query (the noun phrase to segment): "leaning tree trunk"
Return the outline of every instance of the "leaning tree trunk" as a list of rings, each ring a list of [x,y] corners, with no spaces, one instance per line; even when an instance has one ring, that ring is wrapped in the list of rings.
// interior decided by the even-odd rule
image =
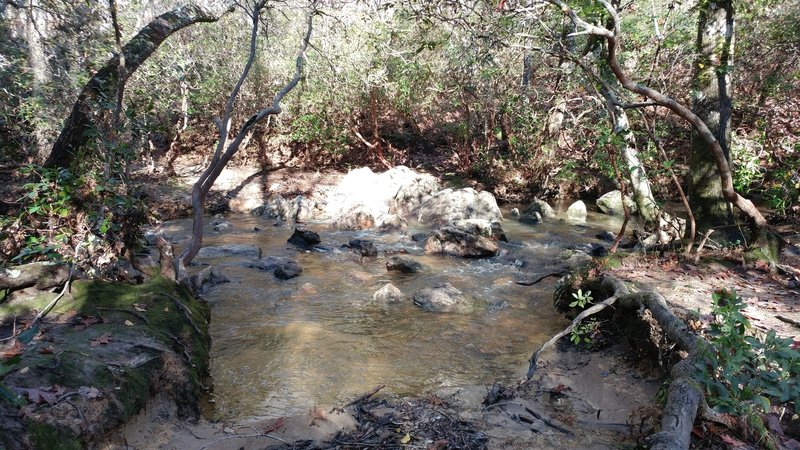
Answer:
[[[252,21],[248,59],[238,81],[230,94],[222,119],[216,119],[218,131],[218,140],[215,152],[208,166],[193,186],[192,193],[193,221],[193,233],[180,255],[173,261],[176,277],[180,281],[189,278],[186,268],[202,247],[205,204],[209,191],[225,166],[249,137],[255,125],[270,116],[280,114],[282,110],[280,103],[287,94],[297,85],[301,78],[305,59],[305,52],[308,46],[312,30],[313,17],[316,13],[316,2],[312,2],[312,10],[309,14],[306,23],[307,27],[296,59],[295,72],[292,79],[275,95],[271,105],[252,115],[241,127],[233,140],[229,141],[228,137],[234,105],[240,90],[256,58],[258,30],[261,18],[260,14],[267,0],[259,0],[253,7],[251,17]]]
[[[88,143],[91,133],[86,133],[97,126],[97,117],[103,117],[104,103],[113,102],[118,89],[123,89],[127,80],[138,68],[160,45],[170,35],[186,27],[199,22],[214,22],[220,19],[224,13],[231,9],[226,4],[212,9],[190,4],[178,7],[157,17],[137,33],[122,49],[126,67],[120,79],[118,67],[120,58],[114,56],[87,82],[77,100],[58,138],[44,164],[45,167],[66,167],[70,165],[79,149]]]
[[[574,10],[561,0],[546,0],[572,19],[582,30],[579,34],[588,34],[604,38],[608,46],[607,61],[616,78],[626,90],[645,97],[659,106],[666,108],[689,123],[707,145],[708,150],[713,157],[716,167],[716,174],[720,179],[723,197],[734,205],[748,216],[759,230],[767,228],[767,221],[750,200],[746,199],[737,193],[734,188],[731,167],[719,142],[705,123],[688,108],[669,97],[649,87],[638,84],[631,80],[623,70],[617,58],[617,54],[621,37],[619,16],[613,6],[605,0],[598,0],[607,10],[612,18],[613,30],[591,24],[580,18]]]
[[[728,162],[730,161],[729,149],[731,132],[730,125],[732,107],[731,90],[731,69],[733,61],[733,46],[734,12],[732,0],[700,2],[693,86],[693,112],[704,122],[718,142]],[[704,230],[720,225],[729,225],[732,221],[732,211],[728,202],[723,195],[721,182],[716,170],[716,163],[707,143],[697,132],[693,132],[688,185],[689,199],[698,221],[699,230]]]

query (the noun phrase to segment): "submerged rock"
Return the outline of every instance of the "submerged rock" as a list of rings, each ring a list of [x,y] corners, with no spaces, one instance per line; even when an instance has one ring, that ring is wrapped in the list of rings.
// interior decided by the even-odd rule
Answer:
[[[422,289],[413,295],[413,302],[427,311],[436,312],[451,312],[466,313],[472,311],[473,305],[467,299],[464,294],[449,283],[445,283],[434,287]]]
[[[553,208],[545,201],[538,198],[534,198],[529,206],[524,210],[524,214],[523,218],[527,216],[528,218],[535,217],[535,213],[538,213],[538,222],[535,223],[541,222],[542,218],[547,219],[551,219],[556,217],[556,214]]]
[[[455,220],[464,219],[484,219],[494,223],[504,219],[493,194],[486,191],[478,192],[472,188],[466,188],[455,190],[449,188],[438,192],[421,204],[415,212],[419,221],[423,223],[442,225]]]
[[[196,258],[209,258],[232,257],[237,257],[260,258],[262,254],[260,247],[254,245],[240,244],[229,244],[229,245],[202,247],[199,251]]]
[[[445,226],[433,232],[427,239],[424,250],[426,254],[440,254],[464,257],[492,257],[498,254],[498,247],[496,243],[487,237],[475,234],[450,226]]]
[[[299,228],[295,228],[295,229],[292,235],[287,241],[287,242],[303,248],[309,248],[321,243],[321,240],[319,234],[313,231]]]
[[[586,206],[584,202],[579,200],[569,206],[566,212],[566,217],[568,220],[581,221],[585,221],[587,216],[587,211]]]
[[[353,239],[346,245],[351,249],[360,255],[364,257],[376,257],[378,253],[377,249],[372,241],[368,240],[357,239]]]
[[[304,271],[297,261],[286,257],[272,256],[267,256],[248,266],[248,267],[255,268],[266,271],[271,271],[277,278],[285,280],[299,276]]]
[[[387,305],[393,303],[400,303],[408,300],[408,297],[398,288],[391,283],[387,283],[373,294],[372,301],[373,304]]]
[[[397,271],[408,274],[420,272],[423,268],[422,264],[412,259],[405,257],[397,256],[393,256],[387,260],[386,267],[388,271]]]
[[[229,283],[230,279],[221,272],[220,270],[213,266],[210,266],[197,273],[188,278],[189,284],[195,293],[200,294],[220,284]]]
[[[607,242],[614,242],[617,237],[616,233],[615,233],[611,231],[604,231],[604,232],[597,234],[595,237],[600,240]]]
[[[622,194],[620,190],[614,190],[603,195],[595,201],[599,210],[605,214],[622,216],[624,215],[623,200]],[[637,207],[631,197],[626,195],[624,198],[630,214],[637,214]]]

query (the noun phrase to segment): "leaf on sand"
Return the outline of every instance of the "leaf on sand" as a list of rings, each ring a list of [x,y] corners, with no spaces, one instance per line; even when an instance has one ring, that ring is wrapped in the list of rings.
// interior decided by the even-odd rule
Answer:
[[[150,306],[146,304],[140,303],[134,303],[133,305],[135,310],[139,312],[147,312]]]
[[[13,344],[8,348],[0,352],[0,359],[9,359],[20,355],[23,353],[25,346],[19,340],[15,340]]]
[[[134,323],[133,322],[129,320],[125,320],[124,324],[127,326],[134,326]]]
[[[94,387],[81,386],[78,390],[78,394],[84,398],[89,399],[93,399],[102,397],[103,393],[98,388]]]
[[[400,441],[403,444],[408,444],[411,440],[411,435],[408,433],[406,433]]]
[[[106,345],[110,343],[111,333],[105,333],[101,335],[94,339],[90,340],[90,346],[92,347],[96,347],[100,345]]]
[[[45,403],[52,405],[56,403],[57,399],[57,395],[51,391],[53,387],[47,386],[49,387],[29,388],[12,387],[12,389],[21,395],[26,397],[31,403],[38,404]]]

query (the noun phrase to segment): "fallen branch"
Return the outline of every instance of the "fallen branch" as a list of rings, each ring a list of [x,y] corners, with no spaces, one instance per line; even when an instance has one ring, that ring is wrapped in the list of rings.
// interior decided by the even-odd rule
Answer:
[[[785,323],[793,325],[799,328],[800,328],[800,321],[795,320],[781,315],[776,315],[775,318]]]
[[[554,421],[538,413],[532,409],[528,407],[523,407],[526,411],[544,423],[553,428],[561,432],[570,435],[574,435],[571,431],[561,426]]]
[[[368,392],[358,397],[345,405],[345,408],[362,402],[370,398],[386,386],[382,384],[377,386]]]

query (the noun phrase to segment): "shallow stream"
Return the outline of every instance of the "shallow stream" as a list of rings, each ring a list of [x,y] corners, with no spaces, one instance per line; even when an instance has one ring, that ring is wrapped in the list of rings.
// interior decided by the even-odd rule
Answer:
[[[217,265],[232,281],[218,286],[202,295],[212,306],[212,372],[214,391],[210,399],[213,418],[234,420],[250,417],[273,417],[307,413],[314,405],[326,408],[342,404],[380,384],[386,384],[384,392],[414,396],[439,387],[482,384],[519,379],[524,375],[530,352],[568,323],[552,307],[553,276],[531,287],[515,283],[568,247],[597,241],[597,232],[619,229],[618,219],[591,213],[586,224],[576,225],[558,221],[530,226],[508,219],[502,224],[510,242],[500,246],[505,256],[482,260],[422,255],[422,247],[408,236],[424,229],[412,229],[405,235],[379,235],[372,232],[334,232],[324,224],[308,223],[307,227],[321,234],[323,251],[303,251],[286,242],[293,229],[252,215],[232,215],[225,218],[232,226],[216,233],[212,228],[221,219],[209,220],[203,245],[255,244],[267,255],[293,257],[303,268],[302,276],[286,281],[277,280],[271,273],[245,267],[250,258],[197,259],[197,263]],[[426,312],[411,302],[388,307],[366,306],[375,291],[390,281],[410,298],[420,289],[446,281],[482,305],[472,314]],[[386,254],[404,250],[427,267],[415,276],[386,271]],[[374,240],[379,252],[378,258],[361,258],[342,246],[355,237]],[[164,226],[173,241],[189,235],[191,222],[183,219]]]

